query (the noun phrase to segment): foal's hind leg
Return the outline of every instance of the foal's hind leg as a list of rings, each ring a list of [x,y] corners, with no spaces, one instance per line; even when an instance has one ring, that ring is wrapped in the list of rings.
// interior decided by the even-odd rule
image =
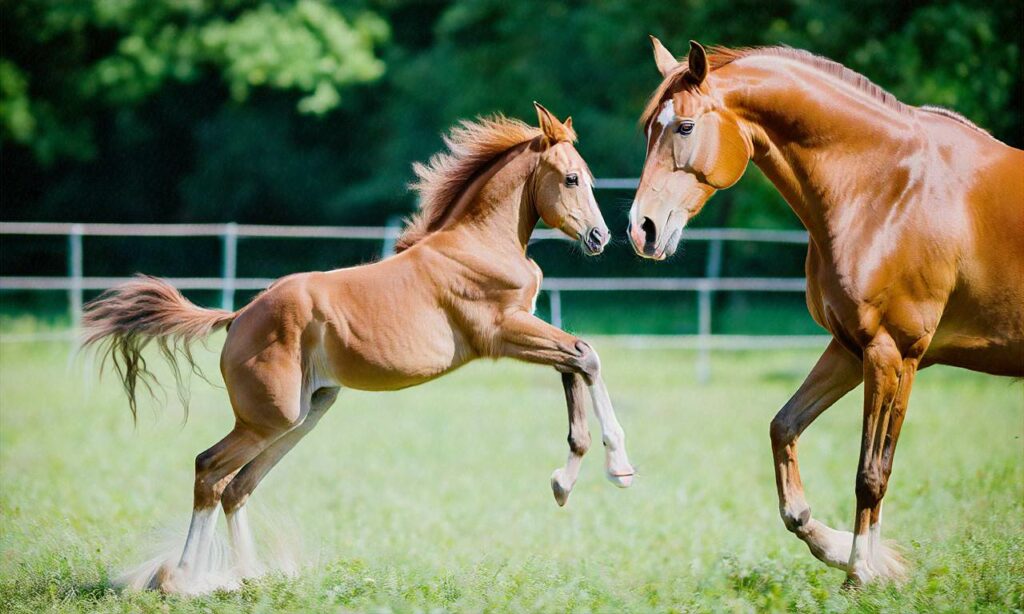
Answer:
[[[223,490],[237,470],[268,446],[273,437],[238,423],[228,435],[212,447],[197,456],[193,514],[182,555],[176,569],[162,570],[154,580],[155,587],[167,592],[196,592],[204,590],[203,577],[210,572],[210,560],[216,521],[216,511]]]
[[[226,364],[223,373],[236,418],[235,428],[217,444],[197,456],[193,515],[182,556],[176,569],[163,569],[154,580],[155,586],[166,592],[198,592],[212,587],[205,585],[210,565],[217,509],[223,492],[236,473],[282,435],[293,428],[301,418],[299,398],[301,387],[301,375],[298,364],[290,368],[290,352],[272,350],[261,363]],[[275,369],[268,369],[265,365],[276,365]]]
[[[570,452],[564,468],[556,469],[552,475],[551,480],[552,491],[559,506],[565,505],[578,477],[583,457],[589,448],[591,439],[587,423],[583,397],[585,385],[582,376],[572,373],[562,373],[562,380],[565,393],[568,413],[569,427],[568,441]]]
[[[259,483],[276,464],[307,434],[314,428],[320,419],[333,404],[337,397],[340,388],[320,388],[311,395],[308,412],[300,424],[277,440],[247,464],[231,479],[223,493],[222,506],[226,515],[231,543],[235,555],[238,571],[243,577],[257,574],[259,571],[252,534],[248,522],[245,505],[250,495]]]
[[[861,382],[863,371],[861,362],[838,343],[833,340],[799,389],[774,418],[771,424],[771,436],[780,509],[780,513],[787,528],[805,542],[814,556],[830,566],[846,570],[852,545],[852,533],[834,530],[812,518],[810,508],[805,499],[797,458],[797,441],[802,432],[822,413]]]

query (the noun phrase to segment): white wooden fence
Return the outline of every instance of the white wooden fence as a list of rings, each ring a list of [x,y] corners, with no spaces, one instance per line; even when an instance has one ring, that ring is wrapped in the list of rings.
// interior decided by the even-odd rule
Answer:
[[[220,237],[222,244],[221,277],[168,278],[179,289],[220,290],[222,308],[233,310],[236,291],[262,290],[274,280],[261,278],[240,278],[236,276],[238,241],[247,238],[284,238],[370,240],[382,242],[382,256],[387,256],[400,230],[397,223],[385,226],[283,226],[224,224],[97,224],[0,222],[0,235],[33,235],[66,236],[68,244],[68,276],[0,276],[0,290],[67,291],[70,316],[74,329],[80,320],[84,293],[91,290],[103,290],[130,278],[124,277],[86,277],[83,272],[83,236],[139,237]],[[712,299],[715,291],[804,292],[804,278],[720,278],[723,242],[740,241],[807,244],[807,234],[802,231],[731,229],[695,229],[684,231],[684,240],[711,242],[704,278],[545,278],[542,289],[549,301],[552,324],[562,327],[562,292],[629,291],[692,291],[698,294],[698,335],[682,337],[630,336],[625,342],[638,347],[686,347],[700,350],[697,365],[698,379],[705,381],[710,377],[710,350],[715,349],[756,349],[760,348],[822,346],[824,338],[820,336],[729,336],[712,334]],[[566,239],[559,231],[542,229],[534,232],[533,241]],[[0,341],[28,340],[24,336],[4,335]],[[72,331],[48,337],[73,338]],[[609,182],[631,180],[603,180]]]

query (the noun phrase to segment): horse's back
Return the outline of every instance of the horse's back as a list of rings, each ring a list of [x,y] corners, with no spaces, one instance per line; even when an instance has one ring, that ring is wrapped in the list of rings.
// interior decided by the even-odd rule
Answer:
[[[957,244],[957,279],[946,304],[926,360],[1001,375],[1024,375],[1024,169],[1024,152],[1006,145],[975,128],[953,118],[941,117],[933,120],[933,129],[941,131],[940,138],[949,144],[950,158],[943,161],[948,168],[949,202],[934,203],[939,206],[960,208],[966,221],[961,239]]]

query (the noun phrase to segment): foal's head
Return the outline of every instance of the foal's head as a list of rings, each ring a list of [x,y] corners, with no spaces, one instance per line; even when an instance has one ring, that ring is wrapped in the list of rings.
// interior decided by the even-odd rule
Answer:
[[[610,235],[593,193],[593,177],[586,163],[574,147],[576,135],[572,128],[571,117],[562,122],[541,105],[535,102],[540,126],[543,133],[539,145],[543,148],[539,156],[539,163],[532,177],[532,193],[536,210],[545,223],[560,230],[571,238],[578,240],[586,253],[592,255],[601,253],[609,240]]]
[[[699,212],[716,190],[730,187],[741,177],[752,155],[751,139],[743,132],[739,118],[716,97],[706,81],[709,71],[709,60],[703,47],[692,40],[687,62],[680,62],[653,36],[655,62],[665,79],[650,100],[643,119],[648,139],[645,165],[630,213],[629,235],[635,251],[641,256],[661,260],[673,254],[678,246],[682,231],[688,220]]]

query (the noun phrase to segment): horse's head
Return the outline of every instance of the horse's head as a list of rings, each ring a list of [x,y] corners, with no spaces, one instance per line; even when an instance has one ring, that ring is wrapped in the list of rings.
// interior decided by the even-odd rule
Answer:
[[[692,40],[687,62],[678,62],[657,38],[651,37],[656,63],[664,78],[645,114],[645,126],[648,139],[645,165],[629,217],[629,235],[635,251],[641,256],[661,260],[675,253],[687,221],[699,212],[716,190],[730,187],[741,177],[752,154],[751,142],[738,117],[725,107],[707,81],[709,62],[703,47]]]
[[[540,104],[535,102],[540,126],[543,132],[538,166],[532,177],[534,202],[537,212],[546,224],[561,231],[571,238],[577,240],[588,255],[600,254],[611,237],[593,193],[593,177],[586,163],[574,147],[576,137],[570,117],[563,123]]]

